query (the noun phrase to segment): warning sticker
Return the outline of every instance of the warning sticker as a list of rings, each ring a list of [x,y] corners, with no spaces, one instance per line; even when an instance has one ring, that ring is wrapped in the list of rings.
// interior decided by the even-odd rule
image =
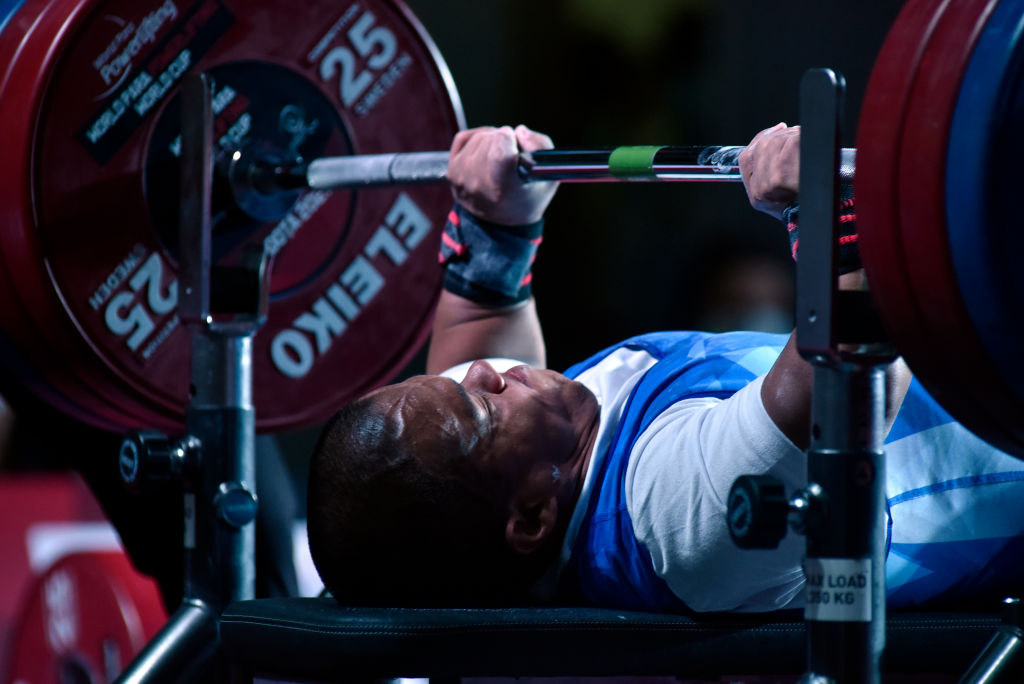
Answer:
[[[825,558],[810,558],[804,560],[803,566],[807,582],[806,587],[805,619],[821,621],[846,622],[870,622],[872,609],[871,594],[871,559]]]

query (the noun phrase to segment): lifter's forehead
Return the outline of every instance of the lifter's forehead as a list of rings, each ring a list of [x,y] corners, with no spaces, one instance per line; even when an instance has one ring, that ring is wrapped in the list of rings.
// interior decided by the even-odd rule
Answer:
[[[370,395],[380,413],[387,418],[387,422],[392,430],[408,439],[410,443],[422,444],[439,440],[450,444],[453,439],[464,453],[472,449],[482,436],[481,420],[477,410],[461,385],[448,378],[437,376],[415,376],[402,382],[379,389]]]

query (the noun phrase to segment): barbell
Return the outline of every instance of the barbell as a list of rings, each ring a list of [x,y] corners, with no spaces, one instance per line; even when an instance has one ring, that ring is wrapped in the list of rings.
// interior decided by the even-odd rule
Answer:
[[[425,342],[441,280],[435,252],[451,196],[442,179],[450,138],[465,125],[457,90],[437,48],[409,10],[398,0],[366,0],[346,5],[310,0],[296,22],[293,3],[280,0],[27,0],[7,6],[0,38],[0,121],[10,133],[0,191],[6,210],[0,230],[0,353],[36,392],[77,419],[106,429],[181,428],[188,395],[188,340],[177,314],[178,90],[184,74],[201,69],[212,77],[218,174],[213,187],[214,260],[221,265],[236,263],[255,240],[273,256],[268,319],[254,340],[253,373],[258,429],[286,429],[322,422],[338,405],[394,377]],[[1019,34],[1024,0],[909,0],[892,28],[871,75],[855,150],[843,151],[847,179],[856,163],[858,222],[865,265],[887,327],[916,374],[957,418],[1001,448],[1021,454],[1024,381],[1010,356],[1019,340],[1012,180],[1018,177],[1005,150],[1019,149],[1021,99]],[[521,158],[523,178],[573,181],[736,180],[735,157],[741,147],[624,147],[540,152]]]
[[[302,191],[352,190],[400,185],[404,186],[447,182],[449,151],[400,152],[324,157],[306,161],[258,143],[234,150],[216,165],[223,183],[230,187],[234,202],[252,218],[263,221],[280,220]],[[570,182],[742,182],[737,159],[745,146],[622,146],[608,149],[553,149],[519,153],[516,171],[523,182],[547,181]],[[855,166],[855,149],[845,148],[840,151],[840,179],[852,182]]]
[[[331,190],[446,182],[449,151],[400,152],[317,158],[308,162],[297,159],[288,160],[280,151],[254,152],[244,148],[234,151],[221,172],[230,184],[236,202],[255,218],[272,221],[294,198],[294,190]],[[656,181],[669,182],[741,182],[738,159],[745,146],[622,146],[605,149],[553,149],[519,153],[516,171],[523,182],[547,181],[572,182]],[[852,183],[855,168],[856,150],[844,147],[840,152],[839,178]],[[265,211],[264,207],[277,207],[275,214]],[[277,203],[271,200],[281,196],[285,201]]]

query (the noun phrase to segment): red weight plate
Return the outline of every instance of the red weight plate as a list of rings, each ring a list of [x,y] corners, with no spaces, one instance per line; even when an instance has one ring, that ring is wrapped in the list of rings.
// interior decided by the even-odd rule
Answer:
[[[936,399],[969,428],[1003,450],[1024,455],[1024,424],[1020,423],[1021,403],[988,353],[967,310],[952,260],[946,218],[946,163],[949,135],[962,81],[979,36],[999,0],[978,0],[953,4],[929,42],[915,80],[905,118],[905,132],[900,149],[899,186],[900,220],[903,251],[907,254],[908,276],[914,299],[918,301],[929,340],[921,354],[937,355],[942,362],[935,372],[921,378]],[[990,229],[979,225],[978,230]]]
[[[129,396],[156,427],[180,426],[188,387],[188,334],[177,318],[177,87],[185,72],[200,69],[213,75],[218,151],[256,141],[306,156],[445,148],[463,119],[448,73],[422,29],[402,5],[381,0],[340,6],[326,0],[304,4],[302,13],[283,0],[111,1],[93,3],[68,28],[41,103],[32,152],[32,230],[24,230],[12,252],[31,255],[46,263],[46,274],[19,275],[19,296],[30,310],[42,310],[46,332],[58,328],[87,358],[75,375],[90,385]],[[394,376],[425,340],[441,279],[434,252],[451,199],[446,186],[304,194],[286,218],[269,224],[252,221],[215,192],[214,257],[220,264],[235,261],[246,246],[260,240],[274,253],[269,316],[254,343],[254,389],[259,429],[288,428],[324,420],[340,403]]]
[[[913,0],[905,5],[891,28],[875,62],[869,81],[861,111],[857,137],[857,172],[855,178],[859,248],[877,305],[890,334],[902,350],[928,341],[916,339],[922,327],[920,311],[907,282],[907,268],[900,238],[898,190],[897,152],[903,133],[903,118],[908,102],[910,89],[926,44],[937,23],[949,4],[949,0]],[[922,362],[927,366],[927,356]]]
[[[880,53],[871,76],[858,130],[858,226],[862,258],[880,311],[892,337],[912,369],[938,401],[966,425],[1004,449],[1012,450],[1014,440],[1008,440],[1001,426],[1010,425],[1008,405],[992,400],[1003,381],[988,363],[964,309],[950,261],[945,228],[943,170],[950,122],[961,78],[981,27],[995,2],[991,0],[943,2],[926,0],[909,2],[899,16]]]
[[[40,99],[45,88],[45,75],[53,59],[54,48],[67,26],[75,22],[87,2],[27,2],[15,11],[0,34],[0,64],[4,65],[0,84],[0,119],[7,134],[5,141],[5,163],[0,171],[5,176],[0,187],[5,208],[0,229],[0,248],[4,285],[0,290],[0,313],[6,335],[20,352],[17,356],[27,364],[14,370],[19,374],[38,379],[31,385],[42,397],[75,417],[105,429],[110,429],[152,414],[136,406],[140,398],[123,392],[120,386],[106,387],[106,392],[97,392],[95,383],[77,378],[76,369],[89,362],[80,344],[76,346],[77,332],[51,313],[56,305],[49,286],[45,262],[31,241],[33,232],[30,178],[32,157],[31,146]]]
[[[38,579],[27,599],[16,627],[7,676],[10,682],[112,681],[160,628],[167,619],[154,581],[138,574],[124,554],[111,552],[73,553],[58,561]]]

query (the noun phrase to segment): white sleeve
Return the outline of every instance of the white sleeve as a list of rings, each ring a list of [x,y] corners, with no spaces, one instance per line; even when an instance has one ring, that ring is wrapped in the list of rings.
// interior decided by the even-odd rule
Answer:
[[[699,611],[768,611],[800,604],[802,598],[804,538],[790,531],[776,550],[743,550],[733,544],[725,521],[728,492],[737,477],[746,474],[771,474],[783,481],[788,496],[806,483],[806,456],[770,420],[760,398],[761,377],[726,400],[702,398],[684,400],[672,406],[647,427],[634,446],[625,482],[627,505],[638,540],[650,551],[655,571],[690,608]]]

